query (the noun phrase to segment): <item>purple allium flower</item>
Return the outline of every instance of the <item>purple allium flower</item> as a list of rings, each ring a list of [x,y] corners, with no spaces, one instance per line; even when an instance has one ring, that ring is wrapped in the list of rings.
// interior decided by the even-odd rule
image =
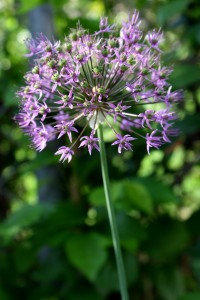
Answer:
[[[78,24],[62,42],[51,42],[41,34],[35,39],[29,39],[26,43],[29,50],[28,56],[34,56],[34,67],[24,76],[26,84],[17,94],[20,100],[20,112],[15,116],[15,120],[24,131],[31,138],[33,146],[39,151],[43,150],[49,141],[59,138],[63,139],[63,146],[54,154],[61,155],[60,161],[70,162],[74,153],[73,148],[75,144],[87,148],[90,156],[94,148],[99,151],[99,139],[95,136],[99,123],[108,126],[115,133],[116,139],[111,145],[117,145],[119,154],[124,150],[132,150],[132,143],[137,137],[145,140],[148,154],[151,147],[158,148],[163,144],[171,142],[169,137],[177,135],[177,130],[172,127],[174,121],[177,117],[174,111],[174,106],[182,97],[181,91],[173,91],[167,80],[173,69],[161,65],[160,56],[161,56],[160,43],[163,36],[161,30],[144,33],[140,27],[139,13],[135,11],[122,25],[120,30],[114,25],[109,25],[107,17],[101,18],[99,28],[94,34],[90,34]],[[82,131],[78,130],[76,126],[83,127]]]

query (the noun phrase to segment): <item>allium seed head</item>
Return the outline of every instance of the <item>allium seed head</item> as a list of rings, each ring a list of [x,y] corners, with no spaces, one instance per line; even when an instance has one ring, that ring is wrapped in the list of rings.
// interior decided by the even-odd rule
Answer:
[[[93,149],[100,151],[98,144],[100,139],[95,136],[99,123],[107,126],[115,132],[116,139],[111,145],[117,145],[119,154],[124,150],[132,150],[132,142],[137,138],[143,138],[146,144],[148,154],[151,147],[158,148],[163,144],[171,142],[169,137],[177,135],[177,130],[172,127],[174,121],[177,117],[173,109],[174,104],[181,100],[183,94],[179,91],[173,91],[168,82],[168,78],[172,70],[161,65],[160,58],[161,53],[160,42],[163,35],[160,29],[145,34],[140,27],[139,13],[135,11],[133,15],[128,17],[128,21],[123,22],[120,30],[114,25],[109,25],[107,17],[100,20],[99,30],[93,34],[90,34],[78,24],[65,39],[63,43],[59,42],[52,43],[41,34],[35,39],[25,41],[30,53],[25,56],[35,56],[34,65],[31,71],[24,76],[26,84],[17,94],[20,100],[20,113],[14,118],[24,132],[29,135],[36,150],[41,151],[45,148],[48,142],[56,138],[63,139],[63,146],[54,154],[61,155],[60,161],[70,162],[74,153],[73,148],[76,143],[81,147],[86,147],[91,155]],[[80,131],[80,126],[84,127]],[[90,131],[87,136],[88,128]]]

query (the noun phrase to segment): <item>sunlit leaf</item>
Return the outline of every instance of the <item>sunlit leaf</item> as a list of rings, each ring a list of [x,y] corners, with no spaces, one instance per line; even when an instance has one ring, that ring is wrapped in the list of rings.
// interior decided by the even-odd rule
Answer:
[[[19,13],[24,13],[22,14],[26,13],[37,6],[41,4],[45,3],[45,0],[34,0],[28,1],[24,0],[20,0],[20,6]]]

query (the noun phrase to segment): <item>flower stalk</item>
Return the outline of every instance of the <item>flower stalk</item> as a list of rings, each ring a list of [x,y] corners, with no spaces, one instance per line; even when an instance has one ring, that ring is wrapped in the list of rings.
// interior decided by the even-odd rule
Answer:
[[[114,208],[111,197],[110,186],[106,155],[105,146],[103,136],[103,130],[102,125],[100,125],[97,130],[97,132],[99,140],[100,152],[101,166],[103,181],[105,196],[108,215],[111,230],[112,238],[117,266],[119,282],[121,295],[122,300],[127,300],[129,299],[128,295],[126,279],[125,271],[123,261],[122,255],[120,247],[120,243],[117,226],[115,215]]]

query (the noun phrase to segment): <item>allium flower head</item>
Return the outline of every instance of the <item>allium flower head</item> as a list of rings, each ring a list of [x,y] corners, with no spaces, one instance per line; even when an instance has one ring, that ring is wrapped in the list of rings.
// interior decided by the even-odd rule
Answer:
[[[160,29],[149,32],[145,35],[140,26],[139,14],[135,11],[119,29],[114,25],[109,25],[107,18],[101,18],[98,32],[91,34],[78,23],[77,28],[71,31],[69,35],[65,37],[64,42],[51,42],[41,34],[36,40],[30,39],[25,42],[30,52],[25,56],[34,56],[34,67],[24,76],[26,84],[17,94],[20,100],[20,113],[14,118],[20,127],[31,137],[32,143],[36,150],[41,151],[45,148],[48,142],[56,138],[63,140],[63,146],[54,154],[61,155],[60,161],[71,161],[75,143],[79,147],[87,148],[90,155],[93,149],[100,150],[96,133],[99,123],[108,126],[115,133],[116,139],[111,145],[117,145],[119,154],[125,150],[132,150],[132,142],[138,138],[143,139],[146,143],[148,154],[151,147],[158,148],[163,144],[170,141],[170,136],[176,135],[176,129],[172,128],[174,121],[177,117],[173,109],[174,104],[181,99],[182,95],[180,91],[173,91],[168,82],[168,78],[172,70],[161,65],[160,58],[162,52],[160,48],[160,40],[163,35]]]

